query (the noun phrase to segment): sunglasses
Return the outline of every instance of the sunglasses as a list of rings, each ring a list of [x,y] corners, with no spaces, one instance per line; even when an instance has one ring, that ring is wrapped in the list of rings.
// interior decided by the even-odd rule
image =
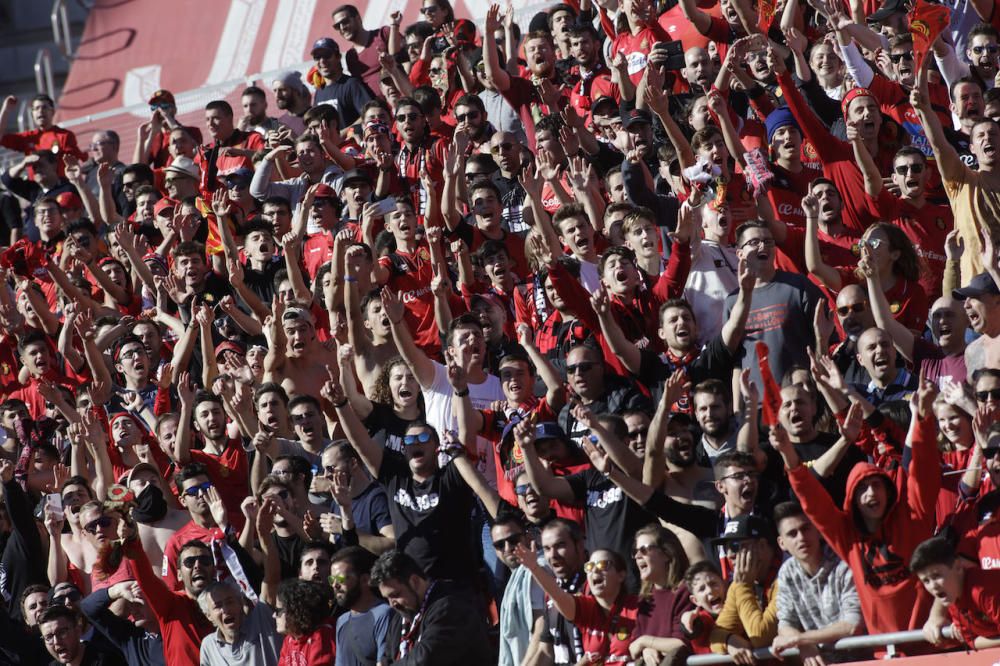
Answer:
[[[429,6],[420,8],[420,13],[424,15],[430,15],[438,12],[440,7],[434,6]]]
[[[986,402],[987,400],[1000,401],[1000,388],[981,391],[976,391],[975,396],[978,402]]]
[[[488,174],[480,172],[466,172],[464,175],[467,180],[473,180],[477,178],[487,176]]]
[[[214,563],[211,555],[202,555],[185,557],[182,561],[183,566],[188,569],[193,569],[197,563],[204,567],[212,566]]]
[[[72,603],[79,601],[82,597],[81,591],[72,589],[53,597],[51,603],[54,605],[60,605],[65,606],[67,602]]]
[[[471,111],[464,114],[456,114],[455,118],[457,122],[464,122],[478,118],[480,114],[478,111]]]
[[[276,617],[281,617],[285,615],[286,611],[287,610],[283,607],[275,607],[273,610],[273,615]]]
[[[397,114],[395,118],[397,122],[402,122],[407,121],[412,122],[420,118],[421,114],[414,112],[409,113],[405,113]]]
[[[601,560],[596,562],[592,562],[588,561],[584,566],[584,570],[586,573],[603,572],[607,570],[611,565],[611,560]]]
[[[747,546],[744,541],[731,541],[726,543],[725,549],[728,554],[737,554]]]
[[[646,556],[652,551],[660,551],[661,549],[658,545],[654,544],[647,545],[642,545],[636,546],[633,550],[633,557],[640,555]]]
[[[96,535],[99,530],[108,528],[114,523],[113,519],[108,516],[103,516],[85,525],[84,530],[89,533]]]
[[[894,168],[895,173],[899,175],[905,175],[908,173],[918,174],[922,173],[925,165],[918,163],[911,164],[899,165]]]
[[[515,495],[520,496],[526,496],[531,489],[532,488],[530,484],[521,484],[515,486]]]
[[[627,439],[645,438],[648,433],[648,429],[639,429],[638,430],[627,432]]]
[[[350,25],[352,19],[346,18],[340,21],[333,23],[333,27],[338,30],[343,30]]]
[[[328,578],[330,584],[338,584],[342,585],[347,581],[347,576],[343,574],[331,574]]]
[[[987,45],[985,46],[976,46],[972,47],[972,51],[977,55],[981,55],[984,53],[992,54],[996,54],[1000,48],[996,45]]]
[[[513,549],[523,540],[523,532],[515,535],[512,535],[504,539],[493,541],[494,548],[498,551],[502,551],[508,548]]]
[[[865,305],[862,303],[857,303],[849,305],[838,307],[836,311],[841,316],[846,316],[851,313],[861,313],[865,311]]]
[[[424,432],[417,435],[408,435],[403,437],[403,444],[406,446],[412,446],[418,443],[428,443],[431,439],[431,434],[428,432]]]
[[[593,362],[582,362],[580,363],[566,366],[567,375],[590,372],[597,364]]]
[[[437,76],[445,73],[446,69],[438,67],[433,67],[428,71],[432,75]],[[462,120],[456,116],[460,121]]]
[[[889,56],[890,60],[895,64],[897,64],[904,60],[913,61],[913,54],[908,52],[907,53],[891,54]]]
[[[195,497],[203,493],[207,493],[207,491],[213,487],[213,482],[208,481],[201,484],[189,487],[184,490],[184,495],[191,497]]]
[[[884,241],[880,239],[863,239],[859,241],[859,247],[867,246],[874,250],[880,247]]]

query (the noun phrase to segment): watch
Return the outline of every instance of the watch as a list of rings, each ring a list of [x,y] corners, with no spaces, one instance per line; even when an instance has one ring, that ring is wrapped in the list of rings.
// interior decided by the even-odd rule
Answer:
[[[464,389],[460,391],[458,390],[454,390],[454,395],[457,397],[464,397],[469,395],[470,393],[468,386]]]

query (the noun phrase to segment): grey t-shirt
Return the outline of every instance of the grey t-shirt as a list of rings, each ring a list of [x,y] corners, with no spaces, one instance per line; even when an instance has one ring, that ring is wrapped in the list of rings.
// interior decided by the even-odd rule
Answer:
[[[808,367],[809,361],[806,349],[814,346],[813,319],[816,305],[823,297],[819,289],[803,275],[778,271],[771,282],[754,289],[744,338],[742,368],[751,368],[751,377],[758,387],[762,387],[760,365],[755,346],[759,340],[767,344],[769,364],[775,380],[780,384],[788,369],[796,365]],[[737,296],[735,292],[728,296],[725,302],[725,321],[729,316]]]
[[[388,626],[394,611],[384,601],[363,613],[346,612],[337,619],[336,630],[336,666],[375,666],[384,656]]]
[[[201,645],[200,666],[230,666],[235,663],[244,666],[277,666],[283,639],[277,632],[272,608],[263,602],[258,602],[244,620],[234,644],[225,643],[217,630],[204,638]]]

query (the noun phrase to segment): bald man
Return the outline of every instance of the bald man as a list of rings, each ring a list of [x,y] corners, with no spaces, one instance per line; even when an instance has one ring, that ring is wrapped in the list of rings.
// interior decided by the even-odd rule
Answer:
[[[852,284],[844,287],[837,296],[834,312],[841,329],[844,333],[844,339],[830,350],[830,355],[847,382],[851,384],[867,384],[871,378],[867,371],[860,363],[857,356],[857,340],[865,330],[876,325],[867,293],[862,285]],[[826,347],[826,340],[821,347]]]
[[[857,355],[859,363],[866,369],[871,378],[867,385],[856,384],[852,387],[875,407],[884,403],[907,399],[916,387],[916,377],[903,368],[897,368],[897,353],[891,336],[884,330],[873,327],[868,329],[859,337],[857,345]]]

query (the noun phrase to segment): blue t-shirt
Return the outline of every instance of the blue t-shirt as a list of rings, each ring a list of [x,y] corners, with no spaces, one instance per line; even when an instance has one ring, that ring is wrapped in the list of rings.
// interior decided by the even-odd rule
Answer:
[[[336,666],[374,666],[383,659],[389,623],[394,611],[386,603],[382,602],[367,611],[359,614],[349,611],[338,618],[336,626]]]

